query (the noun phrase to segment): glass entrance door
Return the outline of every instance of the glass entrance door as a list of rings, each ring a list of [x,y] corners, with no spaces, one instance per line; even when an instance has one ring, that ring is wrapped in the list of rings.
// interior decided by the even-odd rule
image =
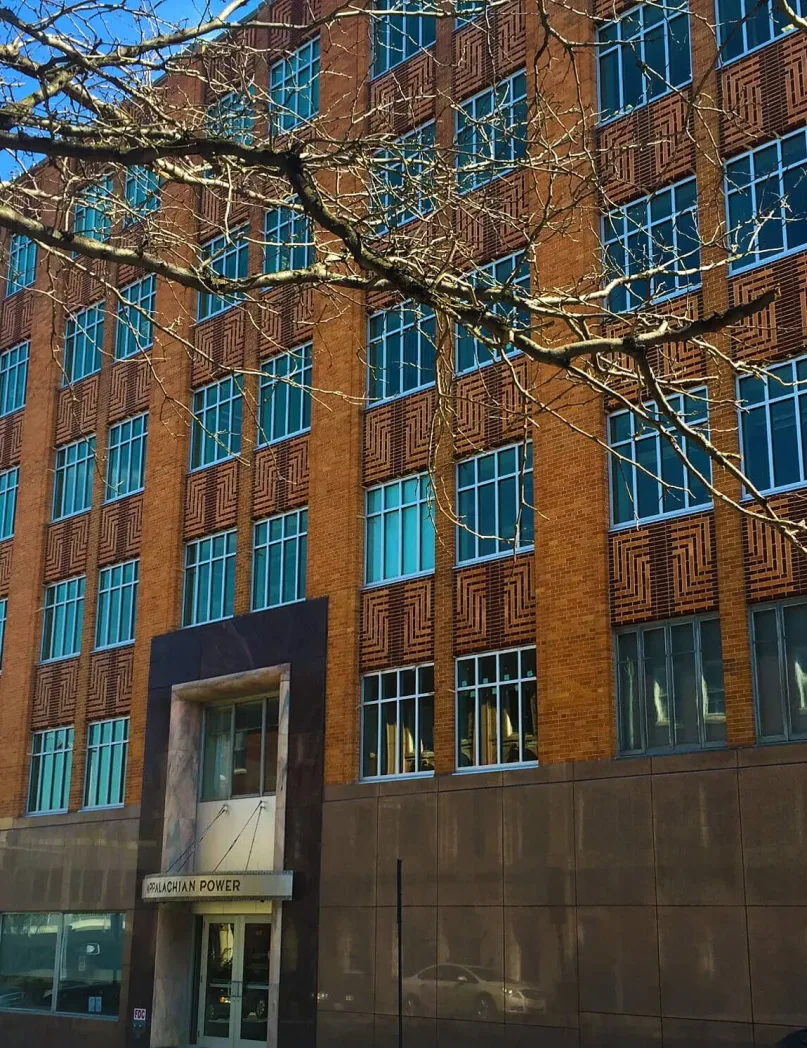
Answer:
[[[198,1043],[206,1048],[253,1048],[267,1043],[269,986],[270,918],[258,916],[242,916],[229,918],[208,917],[204,918],[201,952],[198,1030]]]

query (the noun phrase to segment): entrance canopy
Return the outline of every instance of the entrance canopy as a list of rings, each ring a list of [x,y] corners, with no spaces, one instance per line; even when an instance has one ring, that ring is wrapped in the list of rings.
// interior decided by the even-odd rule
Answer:
[[[146,901],[163,902],[210,900],[288,900],[292,899],[293,873],[288,871],[228,871],[223,872],[198,873],[190,875],[158,874],[145,877],[142,884],[142,899]]]

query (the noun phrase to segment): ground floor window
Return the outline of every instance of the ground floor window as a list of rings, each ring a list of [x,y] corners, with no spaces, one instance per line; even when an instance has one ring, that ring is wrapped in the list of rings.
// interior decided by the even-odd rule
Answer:
[[[537,730],[536,652],[534,647],[487,653],[456,660],[457,704],[457,768],[534,763],[538,761]]]
[[[433,716],[434,710],[434,671],[432,665],[388,670],[366,675],[363,680],[362,695],[362,775],[366,778],[434,772]]]
[[[47,1011],[94,1016],[118,1016],[122,975],[125,916],[121,913],[9,913],[0,919],[0,1009]]]
[[[807,739],[807,601],[796,601],[753,609],[751,617],[754,663],[754,682],[761,740],[769,742]]]

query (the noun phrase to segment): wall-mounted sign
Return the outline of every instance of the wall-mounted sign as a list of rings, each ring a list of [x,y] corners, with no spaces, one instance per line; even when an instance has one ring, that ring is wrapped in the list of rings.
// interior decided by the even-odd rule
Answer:
[[[293,873],[286,871],[202,873],[190,875],[157,874],[145,877],[142,886],[142,898],[147,901],[166,902],[208,900],[269,899],[287,900],[292,898]]]

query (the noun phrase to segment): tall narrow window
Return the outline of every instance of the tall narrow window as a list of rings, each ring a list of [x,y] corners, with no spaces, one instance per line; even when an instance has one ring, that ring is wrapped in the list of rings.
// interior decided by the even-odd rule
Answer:
[[[378,76],[409,58],[421,50],[433,46],[436,38],[436,17],[432,14],[421,14],[425,6],[423,0],[401,0],[395,6],[397,14],[378,14],[373,17],[373,54],[372,75]]]
[[[68,807],[71,775],[74,731],[72,726],[35,732],[32,737],[28,805],[27,812],[31,814],[66,811]]]
[[[160,181],[156,171],[140,166],[127,169],[124,185],[124,195],[127,208],[123,221],[124,226],[132,225],[150,213],[159,209],[160,203]]]
[[[9,241],[9,258],[6,285],[6,296],[11,296],[17,291],[34,284],[36,273],[37,249],[36,242],[21,234],[11,234]]]
[[[105,498],[107,502],[139,492],[144,489],[147,438],[148,430],[148,414],[144,413],[110,427],[108,435],[106,489]]]
[[[272,274],[287,270],[307,268],[313,264],[315,246],[309,218],[306,213],[284,206],[272,209],[266,212],[264,228],[264,273]]]
[[[10,414],[24,407],[26,398],[27,375],[29,352],[29,342],[25,341],[0,354],[0,417]]]
[[[456,660],[457,711],[457,768],[536,763],[538,759],[537,724],[536,652],[533,647],[484,654]]]
[[[320,41],[318,37],[300,46],[287,57],[273,64],[270,69],[270,99],[272,123],[275,132],[288,132],[300,124],[311,120],[319,113]]]
[[[0,671],[2,667],[4,648],[5,628],[7,616],[7,598],[0,599]]]
[[[221,532],[186,544],[183,613],[183,626],[192,626],[223,619],[233,616],[235,577],[236,531]]]
[[[427,774],[434,772],[434,669],[432,665],[422,665],[369,674],[362,680],[362,777],[367,778]]]
[[[56,520],[84,512],[90,508],[92,497],[92,489],[95,461],[95,437],[87,437],[57,449],[55,461],[52,518]]]
[[[104,310],[103,303],[99,303],[67,319],[64,342],[63,384],[68,385],[100,370],[101,366],[104,332]]]
[[[529,294],[530,286],[529,264],[521,252],[500,259],[478,268],[470,277],[474,285],[484,288],[510,290],[516,295]],[[455,339],[456,372],[460,374],[501,358],[498,346],[494,349],[486,342],[477,338],[464,327],[457,325]],[[530,312],[526,307],[498,302],[491,307],[496,315],[506,319],[511,326],[529,334],[530,324]],[[486,334],[493,336],[493,332],[487,331],[483,330]],[[508,352],[513,352],[512,347],[508,347]]]
[[[434,382],[436,324],[435,313],[428,307],[420,307],[408,301],[398,306],[372,315],[369,320],[368,345],[368,399],[372,402],[382,401],[426,387]]]
[[[253,587],[252,610],[256,611],[305,599],[307,548],[307,509],[302,509],[275,516],[255,524],[253,558]]]
[[[775,0],[717,0],[718,32],[721,59],[725,63],[760,47],[795,28],[782,6]],[[790,0],[789,6],[803,18],[807,16],[807,3],[803,0]]]
[[[222,138],[245,145],[251,144],[254,136],[255,117],[254,104],[251,95],[232,91],[224,95],[208,107],[206,115],[206,131],[211,137]]]
[[[192,409],[193,417],[192,425],[190,470],[203,468],[239,454],[241,447],[241,424],[242,402],[240,379],[236,377],[230,377],[199,389],[194,393]]]
[[[434,570],[435,533],[434,528],[434,498],[428,474],[423,473],[366,490],[365,552],[365,580],[367,584],[407,577]]]
[[[19,467],[15,467],[0,473],[0,542],[10,538],[14,535],[17,496],[19,475]]]
[[[533,547],[534,534],[532,442],[525,445],[513,445],[461,461],[457,467],[457,563],[460,564]]]
[[[422,218],[434,209],[435,175],[435,122],[432,120],[398,138],[394,143],[377,153],[374,158],[374,170],[373,203],[378,212],[377,223],[380,232],[400,226],[416,218]]]
[[[527,133],[526,77],[523,70],[463,102],[456,113],[456,161],[460,191],[467,191],[478,187],[511,170],[526,153]]]
[[[90,723],[87,732],[87,759],[85,771],[84,808],[90,808],[120,806],[124,804],[129,734],[129,716]]]
[[[279,698],[275,695],[222,706],[209,706],[204,710],[200,800],[205,801],[220,801],[243,796],[258,796],[275,793],[277,786]]]
[[[602,26],[597,33],[601,119],[605,120],[633,110],[691,81],[691,71],[688,6],[686,0],[655,0],[631,8],[619,18]]]
[[[84,610],[85,578],[81,576],[47,586],[45,590],[41,658],[42,662],[75,656],[80,653]]]
[[[139,560],[136,559],[109,566],[99,570],[96,621],[95,644],[96,649],[112,647],[132,643],[135,637],[135,627],[137,612],[137,594],[139,578]]]
[[[153,274],[120,289],[121,299],[118,304],[114,354],[116,360],[124,359],[149,350],[153,342],[154,318],[156,303],[156,282]]]
[[[608,436],[610,449],[611,520],[614,526],[629,524],[661,518],[710,504],[711,496],[700,476],[711,483],[711,462],[707,454],[687,437],[678,433],[669,422],[660,418],[655,402],[647,401],[643,406],[651,418],[660,420],[665,431],[669,432],[681,450],[682,460],[665,436],[630,410],[614,412],[608,417]],[[708,439],[708,408],[706,387],[700,387],[688,395],[671,394],[668,398],[671,407],[691,428],[701,431]]]
[[[654,623],[642,628],[618,633],[616,637],[619,747],[623,754],[705,748],[725,745],[725,700],[719,620],[714,617],[660,624]]]
[[[234,280],[244,279],[248,272],[248,243],[246,239],[247,229],[241,229],[232,233],[215,238],[202,246],[202,260],[214,275]],[[198,320],[204,320],[228,309],[241,299],[241,294],[219,295],[212,291],[198,293]]]
[[[754,608],[751,617],[755,692],[760,738],[766,742],[807,740],[807,602],[801,600]]]
[[[262,446],[304,432],[310,428],[312,367],[312,343],[307,343],[294,350],[271,357],[262,367],[259,389],[259,422],[258,445]]]
[[[107,176],[98,183],[83,190],[74,208],[74,234],[100,241],[108,240],[111,232],[113,205],[113,179]]]
[[[738,380],[738,394],[744,473],[759,491],[768,492],[804,485],[807,481],[807,356],[766,368],[765,377],[745,376]]]

